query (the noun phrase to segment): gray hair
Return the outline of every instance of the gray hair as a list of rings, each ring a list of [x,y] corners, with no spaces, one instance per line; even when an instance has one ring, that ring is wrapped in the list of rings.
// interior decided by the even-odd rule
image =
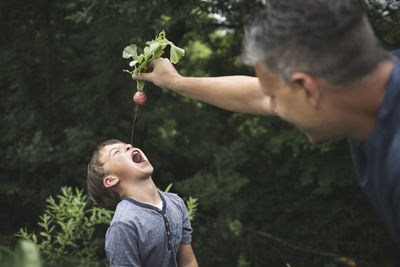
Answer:
[[[380,62],[391,59],[391,55],[380,46],[379,42],[375,36],[362,7],[361,0],[270,0],[268,6],[253,23],[246,27],[243,44],[244,48],[241,59],[247,64],[253,66],[259,62],[263,68],[276,75],[290,85],[290,77],[295,72],[304,72],[310,75],[323,78],[335,84],[348,84],[358,80],[373,71]]]

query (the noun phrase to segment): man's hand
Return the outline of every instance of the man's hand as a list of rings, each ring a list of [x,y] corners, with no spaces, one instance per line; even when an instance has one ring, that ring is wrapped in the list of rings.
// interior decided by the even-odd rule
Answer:
[[[152,61],[149,65],[147,71],[149,72],[144,72],[138,75],[132,75],[133,80],[141,80],[148,81],[153,83],[159,87],[164,88],[174,89],[177,81],[181,76],[176,70],[168,58],[157,58]]]

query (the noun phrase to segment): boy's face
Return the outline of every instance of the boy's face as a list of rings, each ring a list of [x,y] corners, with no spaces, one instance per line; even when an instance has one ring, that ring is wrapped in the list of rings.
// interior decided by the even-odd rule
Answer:
[[[137,180],[146,179],[150,177],[153,172],[153,167],[147,159],[143,152],[137,148],[133,148],[131,145],[123,143],[118,143],[116,144],[108,145],[103,148],[100,155],[101,160],[104,164],[105,167],[109,172],[111,176],[115,176],[122,181],[133,181]]]

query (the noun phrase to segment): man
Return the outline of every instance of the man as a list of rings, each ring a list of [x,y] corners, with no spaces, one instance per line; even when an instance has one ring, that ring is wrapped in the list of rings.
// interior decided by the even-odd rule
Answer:
[[[181,77],[167,59],[156,59],[151,66],[152,71],[132,78],[146,80],[164,88],[169,88],[184,96],[211,104],[227,110],[258,115],[277,115],[291,123],[304,132],[312,144],[333,139],[348,138],[356,173],[362,188],[385,223],[393,238],[400,244],[400,66],[399,59],[400,51],[394,51],[393,55],[382,48],[374,35],[359,0],[295,0],[287,1],[271,0],[268,7],[254,23],[247,27],[245,32],[243,58],[245,63],[254,66],[258,78],[243,76],[232,76],[209,78]]]

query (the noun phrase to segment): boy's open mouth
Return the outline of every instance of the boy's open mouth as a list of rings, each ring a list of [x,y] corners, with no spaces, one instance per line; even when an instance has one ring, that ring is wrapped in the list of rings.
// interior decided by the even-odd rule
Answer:
[[[132,152],[132,160],[136,163],[140,163],[145,162],[145,159],[144,159],[139,151],[136,150]]]

